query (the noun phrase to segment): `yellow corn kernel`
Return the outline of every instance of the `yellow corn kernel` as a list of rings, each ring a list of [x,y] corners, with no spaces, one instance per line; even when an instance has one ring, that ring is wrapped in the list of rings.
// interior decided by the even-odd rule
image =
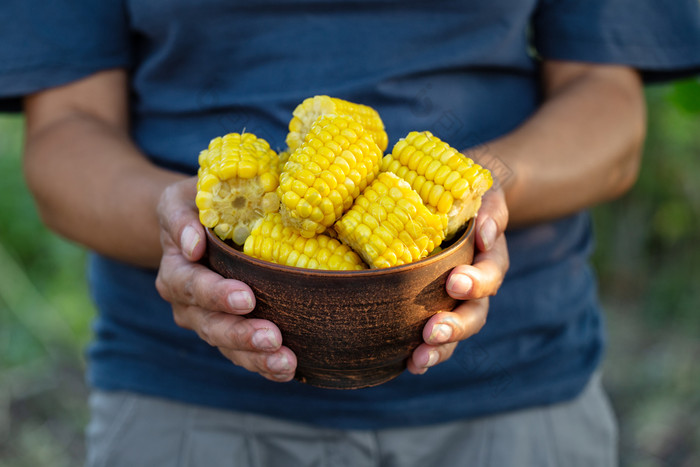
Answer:
[[[211,192],[202,191],[198,191],[195,198],[195,203],[199,210],[204,210],[211,209],[214,203],[213,200],[213,196]]]
[[[439,212],[446,213],[448,212],[454,201],[454,198],[450,191],[444,191],[440,196],[439,200],[437,202],[437,209]]]
[[[382,171],[395,173],[410,184],[413,189],[419,193],[424,203],[438,212],[447,214],[447,238],[451,237],[470,219],[475,216],[481,204],[482,195],[491,187],[493,181],[490,172],[433,135],[429,131],[410,133],[396,144],[391,152],[382,159]]]
[[[423,203],[420,197],[407,182],[390,172],[381,172],[357,199],[351,208],[334,226],[340,240],[358,253],[371,268],[384,268],[408,263],[425,257],[444,240],[446,215],[432,212]]]
[[[362,126],[350,117],[328,114],[320,117],[306,134],[304,142],[291,154],[280,177],[278,195],[281,200],[281,211],[285,223],[299,230],[303,236],[310,237],[323,232],[333,224],[352,204],[361,191],[375,178],[381,164],[382,152]]]
[[[291,266],[328,270],[359,270],[367,268],[361,258],[346,245],[335,239],[323,234],[308,238],[303,237],[298,230],[284,224],[280,212],[270,213],[257,221],[244,244],[243,251],[247,255],[275,263]]]
[[[435,207],[439,208],[439,202],[443,193],[446,191],[441,185],[435,184],[432,188],[428,196],[428,204]]]
[[[293,117],[289,123],[289,131],[286,141],[288,148],[292,152],[300,146],[316,120],[323,115],[331,114],[348,116],[360,124],[368,132],[382,152],[387,148],[388,138],[382,121],[378,113],[371,107],[324,95],[319,95],[306,99],[293,110]],[[331,128],[319,136],[321,140],[328,141],[335,139],[337,143],[342,145],[342,141],[353,141],[358,137],[353,128]]]
[[[448,166],[441,164],[434,176],[433,181],[438,185],[445,186],[448,177],[452,171]]]
[[[231,239],[234,243],[242,245],[252,228],[252,224],[266,213],[277,211],[280,203],[276,192],[279,180],[278,157],[266,141],[250,133],[231,133],[211,140],[207,149],[200,152],[196,201],[199,212],[200,221],[205,227],[212,228],[217,235],[224,240]]]

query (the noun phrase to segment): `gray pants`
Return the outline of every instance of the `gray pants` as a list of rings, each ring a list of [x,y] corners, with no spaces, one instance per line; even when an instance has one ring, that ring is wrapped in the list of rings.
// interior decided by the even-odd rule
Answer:
[[[233,466],[285,467],[308,466],[341,467],[345,466],[496,467],[607,467],[617,465],[617,437],[615,420],[597,375],[579,398],[569,402],[476,419],[415,428],[386,429],[377,431],[324,429],[250,414],[218,410],[126,393],[93,392],[90,399],[92,418],[87,430],[88,467]]]

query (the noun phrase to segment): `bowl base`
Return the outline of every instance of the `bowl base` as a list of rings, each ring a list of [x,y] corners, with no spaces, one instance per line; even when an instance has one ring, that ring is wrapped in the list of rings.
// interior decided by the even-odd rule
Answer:
[[[380,385],[395,378],[405,370],[406,366],[406,361],[395,364],[371,369],[343,370],[321,369],[298,367],[294,378],[300,382],[324,389],[358,389],[376,386]]]

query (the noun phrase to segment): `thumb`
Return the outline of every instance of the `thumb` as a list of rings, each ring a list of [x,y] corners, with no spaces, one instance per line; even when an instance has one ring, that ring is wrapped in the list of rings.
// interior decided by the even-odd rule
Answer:
[[[183,255],[190,261],[197,261],[202,258],[206,247],[205,232],[200,224],[189,223],[183,227],[180,236],[180,249]]]
[[[173,184],[167,187],[162,194],[158,207],[158,213],[161,229],[161,235],[164,251],[176,246],[181,254],[190,261],[198,261],[204,254],[206,247],[205,231],[199,220],[198,212],[194,201],[196,194],[196,177],[192,177]]]
[[[494,186],[482,196],[482,204],[477,215],[475,228],[476,232],[476,239],[477,247],[482,251],[487,251],[491,249],[500,235],[505,231],[508,221],[508,209],[506,203],[505,194],[500,186]]]

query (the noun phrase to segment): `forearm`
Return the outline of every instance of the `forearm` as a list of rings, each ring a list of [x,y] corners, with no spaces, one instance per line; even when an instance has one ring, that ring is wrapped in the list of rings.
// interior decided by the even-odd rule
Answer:
[[[575,69],[571,76],[554,74],[545,84],[546,100],[539,110],[519,128],[486,146],[486,154],[476,154],[485,160],[502,164],[501,168],[491,167],[501,173],[510,213],[510,226],[516,226],[559,217],[619,196],[632,186],[636,179],[645,130],[645,107],[639,79],[634,72],[614,67],[594,67],[591,71],[582,73]]]
[[[29,186],[35,197],[38,209],[46,225],[63,236],[106,255],[138,265],[157,267],[161,254],[156,206],[164,187],[184,176],[157,168],[144,157],[130,141],[126,133],[91,115],[78,112],[35,131],[28,131],[25,155],[25,172]]]

